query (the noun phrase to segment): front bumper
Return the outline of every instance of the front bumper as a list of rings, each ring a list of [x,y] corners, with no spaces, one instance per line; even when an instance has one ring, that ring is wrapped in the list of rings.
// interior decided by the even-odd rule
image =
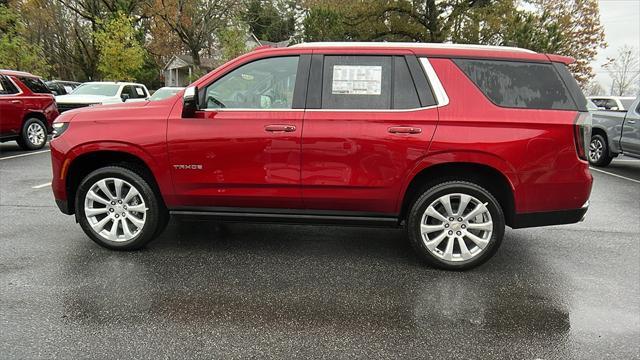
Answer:
[[[587,211],[589,206],[588,200],[580,209],[574,209],[546,212],[540,212],[516,214],[513,219],[511,227],[515,229],[521,228],[545,226],[577,223],[583,220]]]

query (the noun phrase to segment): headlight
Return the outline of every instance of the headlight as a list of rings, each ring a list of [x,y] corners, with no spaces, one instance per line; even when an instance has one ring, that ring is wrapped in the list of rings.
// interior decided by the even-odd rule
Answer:
[[[53,133],[52,138],[56,138],[62,135],[66,130],[69,126],[69,122],[57,122],[52,125],[53,129]]]

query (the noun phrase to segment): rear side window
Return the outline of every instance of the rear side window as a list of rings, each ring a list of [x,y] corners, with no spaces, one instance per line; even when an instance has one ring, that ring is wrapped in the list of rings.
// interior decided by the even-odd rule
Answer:
[[[392,57],[388,56],[325,56],[324,60],[322,96],[322,108],[329,109],[391,109],[391,83]]]
[[[491,101],[498,106],[516,108],[566,110],[577,110],[577,106],[564,82],[552,64],[488,60],[456,59],[454,61],[460,68]]]
[[[51,92],[46,85],[42,80],[38,78],[28,77],[18,77],[19,80],[33,92],[36,93],[45,93],[50,94]]]
[[[3,75],[0,75],[0,95],[9,95],[18,93],[18,90],[14,85],[9,79],[9,78]]]
[[[405,58],[404,56],[394,56],[393,83],[393,109],[406,109],[419,108],[421,105],[416,88]]]

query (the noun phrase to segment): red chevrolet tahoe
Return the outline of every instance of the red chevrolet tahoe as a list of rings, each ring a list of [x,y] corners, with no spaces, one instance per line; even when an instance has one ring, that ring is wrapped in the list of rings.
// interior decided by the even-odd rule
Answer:
[[[46,142],[48,133],[54,120],[58,115],[58,111],[54,97],[46,85],[39,77],[25,72],[5,70],[0,70],[0,138],[1,142],[16,140],[19,146],[26,150],[34,150],[42,148]]]
[[[590,119],[585,99],[566,66],[573,59],[515,48],[426,44],[380,43],[307,43],[284,48],[256,50],[222,65],[173,97],[158,101],[110,105],[64,112],[55,122],[55,133],[52,141],[53,189],[58,207],[66,214],[74,214],[86,234],[98,244],[113,249],[136,249],[161,234],[170,215],[207,216],[216,220],[320,223],[404,227],[418,254],[430,265],[447,269],[468,269],[489,259],[500,246],[506,226],[518,228],[579,222],[586,213],[592,182],[584,150],[590,138]]]

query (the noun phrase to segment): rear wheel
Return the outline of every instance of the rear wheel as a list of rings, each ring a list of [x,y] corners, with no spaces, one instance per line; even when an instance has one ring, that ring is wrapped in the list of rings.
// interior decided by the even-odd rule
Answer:
[[[40,119],[36,118],[28,118],[24,123],[21,131],[20,136],[17,140],[18,145],[22,148],[26,150],[34,150],[41,149],[45,145],[47,138],[47,132],[45,124]]]
[[[437,185],[425,190],[419,198],[414,202],[407,219],[407,228],[409,237],[414,248],[421,257],[430,265],[434,267],[451,270],[463,270],[472,268],[483,263],[496,253],[504,235],[505,220],[503,212],[498,202],[492,194],[477,184],[461,181],[449,181]]]
[[[78,188],[75,205],[80,225],[88,236],[94,241],[100,245],[111,249],[130,250],[141,248],[160,234],[166,225],[168,218],[167,212],[159,198],[150,185],[140,175],[126,168],[112,166],[96,170],[85,177]]]
[[[598,134],[592,136],[591,141],[589,147],[589,154],[588,156],[590,164],[596,166],[600,167],[604,167],[610,164],[613,158],[610,153],[607,141],[602,135]]]

